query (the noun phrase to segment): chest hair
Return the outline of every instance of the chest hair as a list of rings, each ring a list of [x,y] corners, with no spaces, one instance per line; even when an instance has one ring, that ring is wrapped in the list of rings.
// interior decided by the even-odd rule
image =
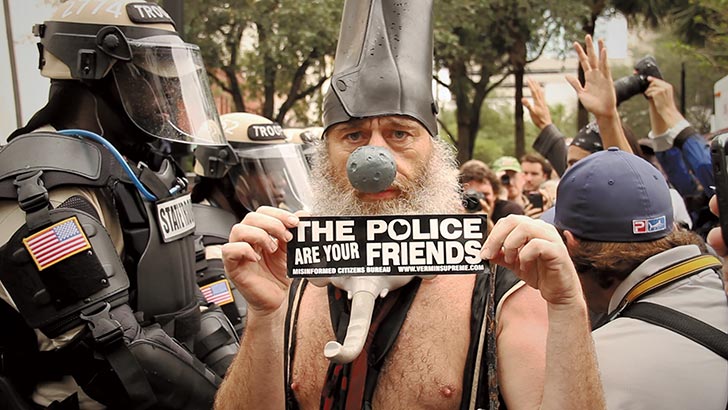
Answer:
[[[463,374],[470,336],[471,301],[475,277],[471,275],[455,276],[439,276],[431,281],[423,281],[412,305],[398,337],[382,368],[374,395],[373,404],[375,409],[403,409],[408,408],[457,409],[461,401]],[[301,300],[298,320],[296,354],[293,365],[292,386],[301,409],[318,409],[329,361],[323,355],[324,344],[335,338],[330,319],[326,289],[308,285]]]

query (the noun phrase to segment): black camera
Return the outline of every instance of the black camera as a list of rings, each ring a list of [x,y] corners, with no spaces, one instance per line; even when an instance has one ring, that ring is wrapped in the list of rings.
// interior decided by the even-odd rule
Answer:
[[[463,195],[463,205],[466,211],[472,213],[477,212],[482,210],[482,206],[480,202],[481,199],[485,199],[485,195],[481,192],[473,190],[466,190]]]
[[[634,96],[638,94],[644,93],[649,86],[648,76],[663,79],[654,57],[647,55],[636,63],[634,67],[635,74],[618,79],[614,83],[615,92],[618,105]]]
[[[510,185],[510,178],[509,174],[505,173],[500,177],[500,181],[502,185],[506,186]]]

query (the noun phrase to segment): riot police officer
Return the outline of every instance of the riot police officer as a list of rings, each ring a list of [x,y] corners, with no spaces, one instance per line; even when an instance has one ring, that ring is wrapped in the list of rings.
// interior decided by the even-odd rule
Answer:
[[[0,337],[0,407],[20,407],[32,400],[36,406],[55,408],[210,409],[220,378],[189,352],[208,351],[226,337],[205,334],[194,276],[193,215],[184,172],[159,146],[164,141],[226,147],[198,48],[182,41],[169,15],[158,5],[141,1],[71,0],[62,4],[48,22],[33,27],[39,41],[41,75],[52,79],[48,102],[24,127],[14,132],[0,152],[0,319],[5,326]]]
[[[309,165],[313,165],[313,157],[316,151],[316,147],[321,140],[323,135],[324,127],[309,127],[305,128],[284,128],[284,133],[290,142],[302,145],[304,155]]]
[[[226,138],[234,155],[226,147],[202,146],[195,150],[195,172],[198,178],[192,193],[192,199],[198,239],[197,258],[198,286],[202,289],[208,303],[216,303],[221,307],[240,335],[244,330],[247,307],[246,302],[225,275],[221,255],[221,246],[226,243],[233,225],[243,219],[245,215],[261,206],[276,206],[294,211],[308,208],[310,204],[309,168],[300,144],[289,143],[280,125],[264,117],[250,113],[231,113],[220,116]]]

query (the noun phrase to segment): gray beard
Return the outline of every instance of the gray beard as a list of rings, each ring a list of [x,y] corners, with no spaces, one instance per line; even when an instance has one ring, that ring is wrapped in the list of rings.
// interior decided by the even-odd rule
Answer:
[[[326,140],[319,143],[312,168],[313,214],[331,216],[370,215],[437,214],[462,213],[461,189],[458,180],[458,170],[453,149],[439,138],[433,138],[433,150],[431,156],[418,165],[414,180],[396,180],[393,184],[402,194],[395,199],[366,202],[358,198],[346,175],[335,175],[328,156]]]

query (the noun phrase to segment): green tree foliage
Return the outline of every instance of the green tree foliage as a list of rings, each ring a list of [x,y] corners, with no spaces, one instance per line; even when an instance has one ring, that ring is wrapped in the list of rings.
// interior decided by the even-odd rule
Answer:
[[[342,3],[338,0],[229,0],[222,2],[215,0],[186,0],[185,5],[185,23],[187,40],[200,46],[207,69],[213,82],[232,96],[236,111],[256,111],[264,116],[283,123],[291,111],[301,114],[307,112],[309,102],[327,79],[327,62],[333,58],[341,15]]]
[[[483,103],[488,93],[505,79],[503,73],[508,71],[507,49],[503,32],[498,29],[499,18],[504,17],[494,12],[489,1],[477,0],[442,0],[435,3],[435,25],[434,42],[436,67],[447,69],[450,77],[450,82],[439,81],[451,91],[457,107],[455,113],[456,121],[452,128],[458,151],[458,159],[462,162],[470,158],[481,122],[480,114]],[[491,77],[500,75],[495,81],[491,81]]]
[[[478,131],[475,141],[472,158],[481,160],[489,164],[499,157],[504,155],[517,156],[515,141],[513,137],[514,123],[514,110],[509,106],[489,104],[487,99],[482,108],[481,115],[483,124],[487,124]],[[575,119],[574,113],[568,113],[565,107],[561,104],[550,107],[553,122],[568,138],[576,134]],[[456,115],[454,111],[445,111],[440,114],[440,119],[446,128],[450,129],[456,127]],[[525,144],[530,147],[540,131],[531,123],[526,123],[525,128]],[[527,149],[527,153],[533,149]]]
[[[448,69],[450,82],[441,81],[451,92],[457,108],[455,114],[456,122],[446,129],[454,134],[458,151],[458,158],[461,162],[470,159],[481,125],[491,126],[482,116],[482,108],[487,95],[511,74],[516,73],[516,100],[515,117],[520,119],[512,124],[518,137],[516,144],[518,153],[525,151],[523,109],[520,103],[525,68],[528,63],[539,57],[554,34],[562,32],[565,26],[573,26],[583,8],[572,2],[561,0],[444,0],[435,3],[435,59],[437,67]]]
[[[728,69],[728,0],[680,0],[680,7],[676,7],[672,10],[671,19],[674,24],[674,31],[684,43],[683,50],[688,46],[692,46],[712,64],[723,69]]]
[[[675,34],[668,32],[660,35],[648,44],[642,44],[632,49],[632,53],[637,59],[650,53],[655,57],[664,79],[673,85],[674,95],[679,108],[683,91],[685,94],[685,117],[701,132],[708,132],[710,128],[710,116],[713,104],[713,83],[725,75],[725,70],[715,66],[699,51],[686,45],[677,39]],[[638,138],[645,138],[650,128],[648,103],[643,96],[637,95],[620,105],[619,109],[623,122],[633,130]],[[613,75],[615,79],[628,75],[632,75],[632,67],[613,67]],[[681,87],[681,72],[684,66],[685,70],[685,91]]]
[[[506,22],[508,36],[510,40],[508,49],[510,66],[514,75],[515,137],[515,150],[517,158],[526,153],[526,146],[524,120],[524,111],[522,103],[526,65],[540,58],[547,46],[551,43],[580,17],[580,14],[574,12],[581,9],[565,1],[540,1],[520,0],[517,12],[510,15]]]

